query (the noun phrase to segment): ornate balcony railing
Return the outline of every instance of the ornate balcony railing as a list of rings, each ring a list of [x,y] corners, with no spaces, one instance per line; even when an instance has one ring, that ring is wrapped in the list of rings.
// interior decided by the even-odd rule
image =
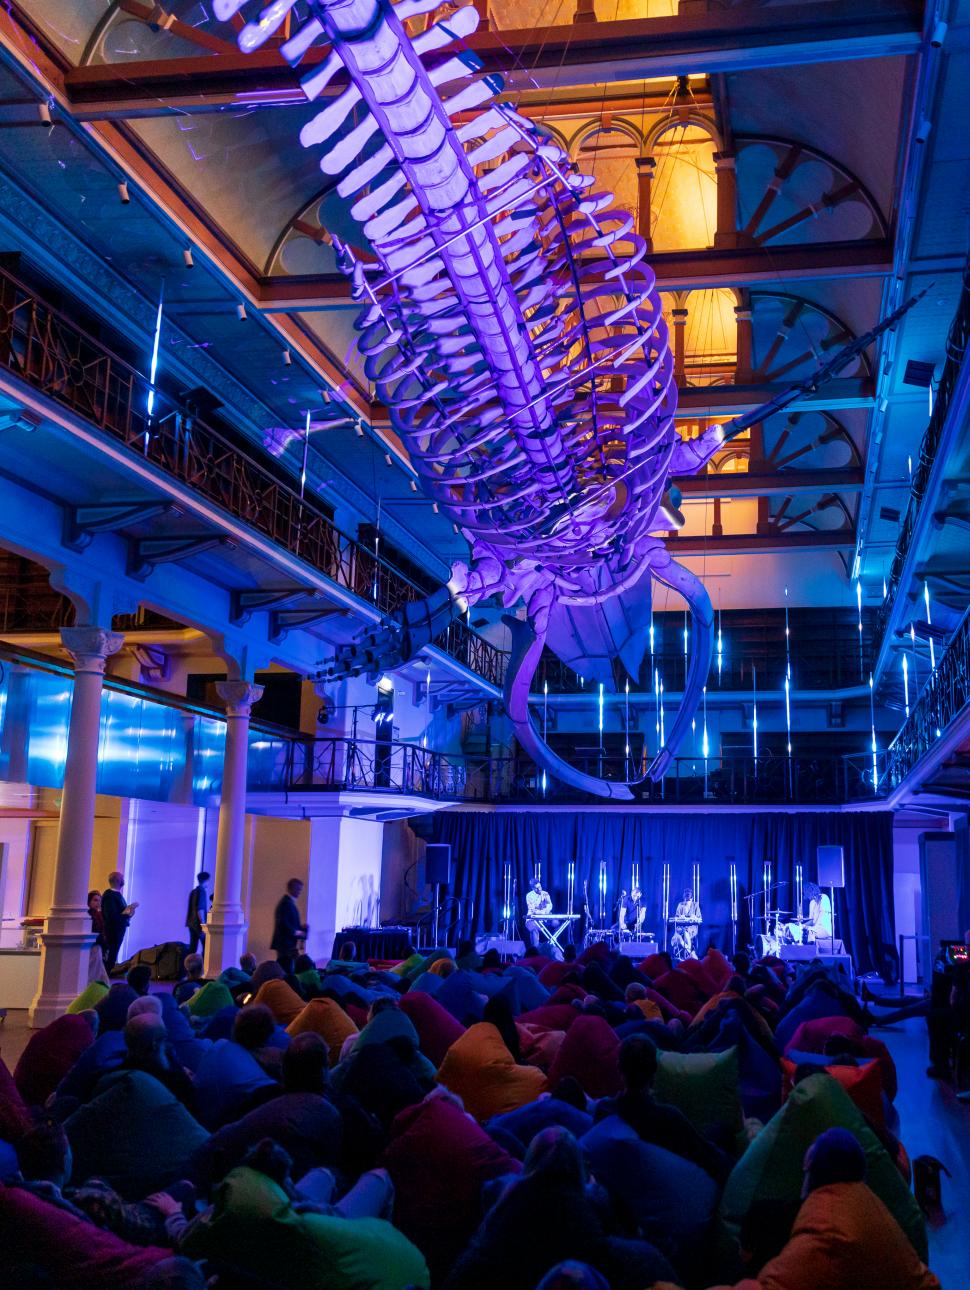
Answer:
[[[968,609],[953,634],[935,670],[928,678],[906,721],[890,747],[887,759],[887,777],[891,788],[899,787],[935,745],[951,724],[965,712],[970,704],[970,609]]]
[[[527,758],[487,758],[435,752],[412,744],[343,737],[294,740],[281,753],[277,775],[263,776],[259,787],[268,791],[343,791],[368,790],[428,797],[436,801],[556,804],[587,800],[542,774]],[[874,772],[871,756],[781,758],[763,757],[677,757],[662,784],[649,781],[633,786],[636,804],[735,805],[829,805],[870,801],[886,794],[885,753],[879,754]],[[578,763],[585,772],[619,783],[634,778],[637,768],[626,759],[605,755],[582,758]]]
[[[307,563],[384,615],[396,615],[406,602],[421,599],[426,592],[384,558],[341,532],[314,501],[302,497],[272,470],[193,413],[190,407],[141,374],[8,272],[0,268],[0,364],[45,395],[63,405],[137,454]],[[440,641],[441,647],[496,686],[503,682],[505,655],[463,623],[452,623]]]
[[[898,596],[904,589],[901,584],[904,568],[912,546],[922,505],[930,485],[931,476],[937,461],[939,446],[948,417],[955,388],[970,340],[970,260],[963,272],[963,287],[959,304],[947,337],[945,362],[928,425],[922,441],[918,460],[912,476],[910,499],[900,526],[895,549],[887,578],[887,592],[877,612],[875,628],[876,654],[881,648]]]

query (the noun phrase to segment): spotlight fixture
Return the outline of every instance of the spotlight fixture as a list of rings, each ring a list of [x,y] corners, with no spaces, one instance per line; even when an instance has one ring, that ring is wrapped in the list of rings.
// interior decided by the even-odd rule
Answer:
[[[244,303],[239,303],[236,307],[236,311],[239,321],[245,321],[247,317],[247,311]]]
[[[331,402],[331,392],[325,389],[322,393],[322,398],[324,405],[329,405]]]
[[[355,431],[358,438],[363,438],[365,435],[363,424],[359,419],[355,426]]]
[[[122,204],[130,204],[130,196],[127,183],[126,181],[120,181],[117,186],[118,195]]]
[[[282,358],[283,364],[288,366],[292,364],[292,359],[290,351],[287,347],[283,351]]]
[[[433,513],[438,514],[439,512],[439,507],[437,502],[433,502],[432,507]]]
[[[52,121],[49,103],[47,101],[38,104],[38,112],[41,123],[50,125]]]
[[[393,466],[393,461],[391,456],[389,453],[385,453],[385,461],[388,466]]]
[[[418,490],[416,482],[414,479],[410,479],[410,485],[411,491],[416,493]]]
[[[194,267],[193,253],[191,248],[185,248],[183,251],[183,259],[185,267],[189,269]]]

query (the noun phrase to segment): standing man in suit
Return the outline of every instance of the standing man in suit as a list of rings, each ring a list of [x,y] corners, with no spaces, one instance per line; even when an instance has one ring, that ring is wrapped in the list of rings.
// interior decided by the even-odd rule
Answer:
[[[138,906],[138,902],[128,904],[122,894],[124,875],[119,871],[113,871],[108,876],[108,888],[102,893],[101,910],[104,924],[105,962],[106,971],[110,974],[116,964],[122,943],[128,928],[131,918]]]
[[[296,903],[302,892],[304,884],[300,879],[292,879],[287,882],[286,893],[277,904],[274,914],[274,930],[270,948],[276,952],[278,961],[284,972],[291,973],[293,970],[298,940],[307,937],[309,929],[308,925],[302,922],[300,912]]]
[[[198,948],[204,955],[205,947],[205,928],[209,905],[208,885],[211,875],[203,870],[197,874],[197,884],[190,893],[186,919],[186,926],[189,932],[189,954],[195,954]]]

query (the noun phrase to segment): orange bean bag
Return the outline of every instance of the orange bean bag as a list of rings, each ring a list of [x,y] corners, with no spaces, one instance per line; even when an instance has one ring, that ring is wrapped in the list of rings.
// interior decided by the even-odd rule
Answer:
[[[307,1032],[316,1033],[324,1039],[328,1047],[330,1066],[336,1065],[340,1058],[341,1049],[347,1037],[358,1034],[358,1027],[337,1001],[327,998],[317,998],[308,1002],[286,1028],[289,1035],[294,1036]]]
[[[633,1000],[633,1004],[643,1013],[645,1020],[658,1020],[663,1021],[663,1013],[660,1007],[654,1002],[647,998]]]
[[[305,1006],[305,1002],[285,980],[274,979],[263,982],[252,1002],[256,1004],[263,1004],[268,1007],[279,1024],[287,1026],[297,1018]]]
[[[483,1022],[472,1025],[449,1049],[437,1073],[437,1081],[461,1098],[467,1111],[480,1122],[515,1109],[536,1099],[548,1087],[545,1075],[534,1067],[517,1065],[495,1025]]]

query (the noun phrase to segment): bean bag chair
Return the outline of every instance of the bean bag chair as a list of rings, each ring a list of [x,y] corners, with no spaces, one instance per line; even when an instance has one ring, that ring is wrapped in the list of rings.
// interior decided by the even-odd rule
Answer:
[[[617,1116],[608,1116],[580,1139],[597,1180],[607,1191],[619,1211],[631,1214],[644,1236],[671,1259],[683,1277],[694,1282],[709,1252],[709,1233],[718,1202],[718,1184],[700,1167],[658,1146],[641,1141],[633,1129]]]
[[[743,1113],[740,1096],[737,1048],[732,1048],[720,1053],[660,1053],[653,1091],[656,1100],[678,1107],[700,1133],[707,1135],[716,1130],[740,1134],[743,1128]]]
[[[795,1204],[801,1194],[804,1154],[819,1135],[830,1127],[841,1127],[854,1134],[867,1155],[867,1183],[895,1218],[924,1263],[927,1259],[927,1240],[924,1220],[914,1197],[890,1157],[844,1089],[826,1073],[809,1077],[796,1086],[783,1106],[749,1146],[732,1171],[722,1196],[719,1216],[728,1244],[725,1254],[736,1253],[738,1228],[754,1204],[766,1199]]]
[[[700,962],[710,978],[714,981],[718,990],[722,990],[735,973],[734,967],[724,954],[718,949],[711,945]]]
[[[152,1246],[140,1247],[129,1244],[113,1234],[19,1187],[2,1187],[0,1191],[0,1245],[3,1266],[8,1270],[18,1263],[42,1268],[59,1290],[88,1290],[92,1287],[110,1286],[112,1290],[140,1290],[146,1275],[159,1263],[172,1257],[172,1250]]]
[[[331,1102],[316,1093],[284,1093],[218,1130],[196,1150],[190,1162],[188,1174],[206,1193],[244,1159],[247,1151],[265,1137],[275,1139],[293,1158],[292,1176],[297,1179],[317,1165],[334,1166],[339,1165],[343,1134],[343,1125],[340,1114]]]
[[[447,977],[434,995],[438,1003],[448,1011],[462,1024],[467,1026],[481,1020],[484,1004],[473,984],[473,975],[459,970]]]
[[[581,984],[589,993],[594,994],[603,1002],[623,1002],[624,992],[611,978],[604,964],[594,961],[584,968]]]
[[[0,1138],[0,1183],[4,1183],[8,1179],[19,1173],[19,1161],[16,1149],[10,1142]]]
[[[551,1003],[519,1015],[517,1022],[521,1024],[566,1032],[584,1014],[567,1003]]]
[[[0,1057],[0,1139],[15,1144],[19,1139],[33,1124],[33,1119],[5,1062]]]
[[[487,1132],[510,1135],[517,1141],[523,1154],[537,1134],[547,1128],[557,1126],[565,1128],[578,1140],[593,1128],[593,1119],[590,1114],[554,1097],[543,1097],[513,1111],[489,1120],[484,1127]]]
[[[399,1009],[385,1009],[374,1016],[359,1033],[354,1045],[354,1051],[360,1051],[369,1045],[386,1043],[399,1039],[407,1041],[416,1051],[420,1051],[420,1042],[417,1030],[408,1016]]]
[[[367,1044],[360,1052],[354,1052],[333,1070],[332,1081],[335,1090],[345,1097],[353,1097],[364,1109],[377,1118],[385,1128],[389,1127],[397,1114],[404,1109],[421,1101],[431,1087],[431,1080],[421,1078],[415,1065],[402,1060],[398,1053],[387,1044]]]
[[[648,987],[646,998],[658,1007],[662,1015],[664,1021],[677,1020],[686,1028],[691,1025],[691,1015],[678,1007],[668,998],[652,987]]]
[[[679,964],[679,970],[687,974],[694,982],[706,997],[710,997],[718,993],[720,988],[717,981],[710,975],[703,964],[696,960],[688,959]]]
[[[651,1000],[646,998],[634,1000],[632,1006],[636,1008],[642,1015],[645,1020],[652,1021],[663,1021],[663,1014],[659,1006]]]
[[[706,1001],[707,996],[687,973],[675,968],[654,980],[654,989],[667,998],[678,1008],[692,1017],[696,1014]]]
[[[858,1066],[831,1064],[821,1054],[802,1054],[791,1048],[787,1057],[781,1061],[784,1079],[783,1094],[786,1098],[793,1089],[796,1070],[800,1064],[812,1065],[832,1076],[842,1087],[861,1111],[877,1128],[884,1129],[886,1125],[882,1094],[882,1079],[878,1063],[873,1058]]]
[[[441,957],[430,964],[427,970],[430,974],[442,977],[450,975],[453,971],[458,970],[456,965],[450,957]]]
[[[124,981],[117,981],[112,983],[107,993],[94,1005],[99,1018],[99,1033],[112,1029],[122,1030],[125,1025],[129,1006],[138,996],[137,992]]]
[[[581,1001],[589,997],[589,993],[577,982],[571,982],[560,985],[550,995],[545,1006],[565,1004],[570,1004],[575,1000]]]
[[[605,941],[595,941],[584,949],[577,957],[577,962],[585,966],[591,963],[601,963],[606,962],[609,958],[610,953]]]
[[[414,980],[417,973],[424,970],[425,956],[415,953],[389,970],[394,975]]]
[[[302,987],[308,992],[314,992],[319,991],[322,987],[322,980],[320,972],[316,968],[312,968],[295,974],[297,979]]]
[[[335,1065],[339,1059],[342,1046],[347,1037],[358,1033],[356,1025],[337,1001],[323,997],[310,1000],[287,1027],[287,1034],[292,1037],[307,1032],[319,1034],[328,1045],[330,1065]]]
[[[563,961],[551,960],[544,965],[538,974],[538,981],[549,990],[555,990],[568,975],[578,973],[575,962],[571,963]]]
[[[13,1078],[23,1101],[29,1106],[42,1106],[80,1056],[94,1041],[95,1036],[87,1020],[78,1015],[63,1015],[32,1034],[14,1069]]]
[[[106,1180],[127,1200],[139,1200],[183,1177],[190,1158],[208,1136],[205,1130],[161,1083],[145,1073],[128,1071],[107,1076],[102,1080],[96,1097],[69,1117],[65,1124],[73,1155],[72,1181],[77,1184],[95,1175]]]
[[[245,1113],[263,1096],[269,1094],[276,1084],[246,1049],[230,1040],[222,1039],[215,1042],[203,1057],[195,1074],[197,1109],[200,1122],[210,1129],[215,1129]]]
[[[542,1072],[533,1067],[517,1065],[496,1028],[489,1023],[475,1023],[449,1049],[437,1073],[437,1080],[461,1098],[467,1111],[481,1123],[534,1100],[546,1089],[547,1081]]]
[[[721,1053],[733,1048],[737,1051],[740,1099],[744,1114],[766,1123],[779,1108],[782,1100],[782,1076],[779,1059],[748,1031],[738,1010],[733,1008],[723,1010],[717,1019],[718,1027],[716,1032],[706,1036],[702,1049],[711,1052]]]
[[[566,1032],[546,1029],[541,1027],[524,1024],[520,1021],[515,1024],[519,1039],[521,1061],[525,1064],[548,1071],[553,1063],[566,1037]]]
[[[181,1065],[194,1074],[211,1044],[207,1040],[196,1035],[189,1020],[176,1004],[171,994],[163,993],[158,996],[162,1002],[162,1016],[169,1039],[174,1049],[177,1061]]]
[[[273,980],[264,982],[251,1002],[264,1005],[269,1008],[277,1022],[284,1026],[288,1026],[302,1012],[305,1002],[287,982],[280,980]]]
[[[436,1068],[440,1065],[448,1049],[464,1032],[464,1028],[449,1011],[430,995],[412,991],[401,998],[400,1011],[412,1021],[419,1038],[421,1051]]]
[[[444,983],[444,979],[429,972],[422,972],[411,985],[408,994],[425,993],[435,996]]]
[[[396,1188],[394,1223],[426,1255],[434,1277],[444,1276],[477,1227],[481,1214],[480,1194],[484,1184],[493,1179],[520,1173],[521,1165],[451,1101],[439,1096],[432,1096],[398,1114],[391,1127],[390,1140],[380,1162],[389,1172]]]
[[[554,1087],[563,1078],[569,1076],[575,1077],[589,1097],[598,1098],[617,1095],[621,1088],[618,1063],[619,1041],[614,1030],[604,1018],[593,1015],[580,1017],[570,1028],[549,1071],[550,1086]]]
[[[852,1041],[848,1048],[851,1052],[878,1059],[883,1079],[883,1088],[890,1100],[894,1100],[898,1091],[898,1079],[894,1060],[886,1045],[875,1037],[866,1033],[862,1027],[848,1017],[828,1017],[813,1021],[803,1022],[793,1036],[788,1047],[804,1053],[822,1053],[829,1039],[835,1036],[842,1036]]]
[[[782,1017],[775,1029],[775,1040],[783,1051],[789,1045],[802,1022],[835,1017],[845,1017],[846,1014],[838,999],[827,991],[815,989],[804,996],[799,1003]]]
[[[92,1009],[107,995],[109,987],[101,981],[95,981],[88,984],[82,992],[68,1005],[66,1012],[73,1015],[85,1010]]]
[[[187,1013],[197,1019],[211,1018],[223,1010],[236,1006],[229,988],[221,981],[212,981],[207,983],[183,1005]]]
[[[506,977],[516,982],[518,999],[522,1010],[531,1010],[544,1005],[548,1000],[550,992],[533,972],[518,965],[512,964],[506,970]]]
[[[670,970],[667,959],[658,953],[654,953],[644,958],[637,966],[640,972],[655,981]]]
[[[56,1095],[58,1099],[74,1099],[78,1102],[86,1102],[95,1094],[97,1086],[102,1077],[119,1070],[127,1054],[127,1049],[122,1031],[108,1031],[98,1035],[94,1042],[85,1050],[57,1086]]]
[[[381,1219],[349,1219],[295,1212],[285,1192],[265,1175],[242,1166],[230,1172],[216,1190],[212,1212],[193,1226],[183,1243],[182,1252],[191,1258],[205,1259],[226,1272],[230,1284],[234,1273],[247,1279],[254,1278],[272,1287],[300,1286],[302,1290],[405,1290],[409,1286],[429,1287],[428,1267],[417,1248],[391,1224]]]
[[[368,1009],[348,1000],[344,1000],[344,1008],[348,1015],[360,1031],[368,1023]]]

